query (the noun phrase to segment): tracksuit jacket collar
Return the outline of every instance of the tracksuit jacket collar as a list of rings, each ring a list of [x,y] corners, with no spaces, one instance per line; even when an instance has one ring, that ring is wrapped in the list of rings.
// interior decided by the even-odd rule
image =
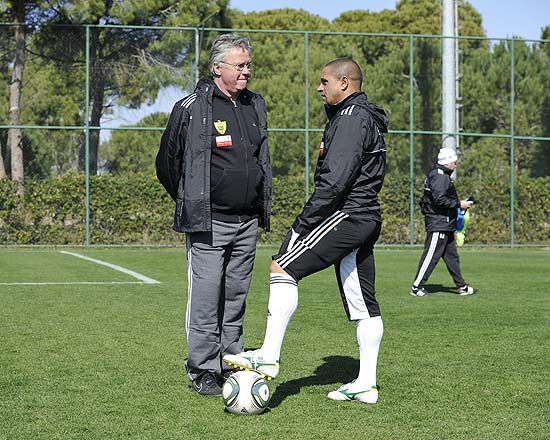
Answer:
[[[452,176],[453,170],[450,169],[443,165],[439,164],[436,163],[436,168],[440,169],[445,173]]]
[[[366,109],[374,120],[377,126],[382,133],[388,133],[388,118],[383,108],[368,101],[367,95],[363,92],[355,92],[336,105],[325,105],[325,111],[330,121],[343,107],[353,104],[360,106]]]
[[[347,103],[355,97],[361,95],[365,95],[365,99],[367,99],[366,93],[362,92],[355,92],[347,97],[343,100],[336,104],[330,105],[332,104],[325,104],[325,109],[327,116],[329,120],[337,114],[339,110],[343,108]]]
[[[217,86],[211,77],[205,77],[200,79],[196,85],[195,89],[195,93],[205,93],[207,90],[207,88],[220,97],[230,100]],[[238,101],[243,102],[249,102],[252,98],[252,93],[247,89],[245,89],[239,94]]]

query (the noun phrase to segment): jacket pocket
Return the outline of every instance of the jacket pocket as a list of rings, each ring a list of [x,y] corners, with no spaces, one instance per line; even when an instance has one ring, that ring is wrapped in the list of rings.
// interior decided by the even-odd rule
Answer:
[[[231,212],[242,209],[244,201],[246,197],[247,185],[245,172],[240,169],[220,169],[212,168],[211,183],[211,188],[210,199],[213,207],[219,210]]]

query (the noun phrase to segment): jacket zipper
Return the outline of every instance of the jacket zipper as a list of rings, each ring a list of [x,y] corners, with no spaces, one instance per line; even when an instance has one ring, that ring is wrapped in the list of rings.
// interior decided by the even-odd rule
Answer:
[[[237,102],[232,101],[233,105],[233,110],[238,123],[240,135],[241,144],[244,150],[245,168],[246,175],[245,196],[245,201],[248,200],[249,175],[248,162],[248,156],[247,152],[248,148],[248,145],[245,145],[244,135],[244,131],[242,126],[242,122],[240,118],[239,112],[237,110]]]

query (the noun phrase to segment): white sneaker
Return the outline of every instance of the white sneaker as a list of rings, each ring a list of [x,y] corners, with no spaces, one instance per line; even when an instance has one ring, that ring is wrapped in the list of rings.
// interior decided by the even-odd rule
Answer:
[[[419,297],[429,296],[431,294],[425,288],[421,287],[416,287],[412,286],[410,291],[410,295],[414,296]]]
[[[373,404],[377,402],[378,398],[379,390],[379,386],[373,386],[366,389],[355,386],[355,381],[341,386],[338,390],[328,393],[327,396],[329,399],[339,401],[350,401],[355,400],[359,401],[363,403],[368,403]]]
[[[247,370],[254,371],[265,377],[268,381],[274,378],[278,375],[279,369],[279,361],[272,362],[268,362],[259,354],[259,350],[252,351],[243,352],[233,355],[225,355],[222,360],[228,365],[234,368],[238,368],[242,370]]]
[[[468,285],[466,285],[457,289],[460,296],[463,296],[475,294],[478,290],[478,289]]]

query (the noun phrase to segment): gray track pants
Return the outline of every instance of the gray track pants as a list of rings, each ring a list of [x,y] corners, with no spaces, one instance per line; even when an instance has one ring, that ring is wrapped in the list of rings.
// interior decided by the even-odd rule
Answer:
[[[250,284],[255,256],[258,227],[258,220],[254,219],[243,223],[229,223],[212,220],[212,232],[191,233],[187,235],[188,279],[188,292],[186,316],[186,328],[188,351],[186,367],[189,378],[193,379],[206,370],[221,375],[224,368],[229,368],[221,361],[224,354],[235,354],[243,351],[243,324],[246,298]]]

